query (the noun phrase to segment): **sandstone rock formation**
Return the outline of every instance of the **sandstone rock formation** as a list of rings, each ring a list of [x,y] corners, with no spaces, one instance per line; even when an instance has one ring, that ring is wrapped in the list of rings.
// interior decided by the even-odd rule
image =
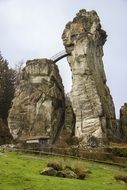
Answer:
[[[71,68],[72,74],[72,88],[71,97],[72,105],[76,118],[76,136],[80,137],[82,136],[84,140],[84,143],[90,142],[90,140],[97,138],[100,143],[105,140],[113,138],[113,133],[115,129],[116,122],[115,121],[115,113],[113,101],[110,93],[109,89],[106,84],[106,78],[104,70],[102,58],[103,56],[103,46],[106,40],[107,35],[105,31],[101,29],[101,26],[99,18],[96,12],[94,11],[87,12],[86,10],[80,10],[72,22],[69,22],[66,26],[62,36],[63,42],[67,52],[72,54],[68,57],[68,61]]]
[[[123,103],[125,104],[121,107],[120,112],[120,127],[119,125],[120,129],[120,135],[123,142],[127,142],[127,103]]]
[[[67,95],[65,99],[65,125],[64,129],[68,135],[69,134],[71,135],[69,136],[74,136],[75,134],[75,116],[72,105],[71,101],[69,96]]]
[[[57,66],[55,64],[52,60],[44,59],[39,59],[27,61],[26,66],[22,71],[20,83],[17,88],[10,113],[9,112],[8,124],[10,131],[14,138],[19,140],[21,139],[42,136],[50,137],[50,143],[54,143],[59,135],[61,140],[65,140],[65,136],[74,137],[75,134],[84,144],[97,145],[107,142],[113,141],[116,139],[120,141],[115,114],[114,104],[108,88],[106,84],[106,78],[102,59],[103,55],[103,46],[107,37],[106,32],[102,30],[99,18],[96,12],[94,11],[87,12],[86,10],[80,10],[72,21],[67,24],[63,33],[62,37],[66,52],[62,57],[69,56],[67,57],[72,73],[72,89],[70,97],[64,97],[64,90]],[[126,118],[127,112],[125,106],[121,110],[121,129],[120,133],[127,141],[127,136],[124,132],[127,134],[126,123]],[[60,137],[60,134],[62,127],[64,129]],[[56,61],[61,60],[59,56]]]
[[[74,145],[78,145],[78,141],[76,137],[75,136],[75,115],[73,110],[72,103],[71,103],[69,94],[67,94],[65,98],[65,120],[63,129],[56,144],[54,144],[58,147],[63,148],[76,144]]]
[[[21,76],[20,84],[18,86],[16,90],[15,97],[13,101],[12,107],[9,114],[8,123],[9,128],[12,135],[14,139],[22,139],[31,137],[36,136],[49,136],[52,144],[56,139],[64,123],[64,115],[65,105],[64,90],[57,66],[51,60],[45,59],[34,59],[36,60],[27,61],[26,66],[23,70]]]

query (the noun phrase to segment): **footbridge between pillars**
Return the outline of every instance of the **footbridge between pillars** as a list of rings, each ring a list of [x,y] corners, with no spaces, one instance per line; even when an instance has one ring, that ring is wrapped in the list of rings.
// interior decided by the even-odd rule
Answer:
[[[67,54],[66,50],[63,50],[61,51],[50,58],[50,59],[55,63],[64,58],[64,57],[68,57],[66,56],[71,55],[71,52],[68,52]]]

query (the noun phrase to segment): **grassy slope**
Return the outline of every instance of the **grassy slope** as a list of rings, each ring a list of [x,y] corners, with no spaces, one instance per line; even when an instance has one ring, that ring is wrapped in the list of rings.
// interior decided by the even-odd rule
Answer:
[[[127,176],[127,172],[117,167],[90,162],[80,161],[80,165],[85,168],[90,169],[92,172],[86,180],[79,180],[60,178],[56,177],[42,176],[39,173],[40,170],[45,167],[47,162],[51,160],[56,160],[58,159],[67,164],[71,164],[75,165],[75,164],[79,165],[79,161],[76,160],[51,157],[44,156],[40,158],[30,155],[11,153],[7,153],[1,154],[0,152],[0,190],[70,190],[74,189],[75,190],[94,190],[92,189],[101,190],[127,190],[127,185],[121,182],[118,182],[114,180],[114,175],[121,174],[126,174]]]

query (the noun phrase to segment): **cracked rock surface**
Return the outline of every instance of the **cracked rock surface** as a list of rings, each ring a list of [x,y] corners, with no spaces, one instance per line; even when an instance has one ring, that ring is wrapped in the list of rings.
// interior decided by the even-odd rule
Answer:
[[[113,133],[115,129],[115,113],[114,104],[108,87],[106,84],[106,78],[102,59],[103,55],[103,46],[105,42],[107,37],[106,32],[102,30],[99,18],[96,12],[94,11],[87,12],[86,10],[80,10],[77,14],[73,21],[68,23],[65,28],[62,37],[64,45],[66,49],[67,53],[72,53],[67,59],[72,71],[72,88],[71,97],[72,105],[76,118],[76,136],[83,137],[83,140],[85,143],[90,142],[90,139],[98,139],[99,143],[100,143],[113,137]]]
[[[45,59],[34,59],[36,60],[27,61],[26,65],[22,72],[21,77],[20,83],[16,90],[15,97],[13,101],[12,107],[9,114],[8,123],[10,129],[11,135],[12,133],[14,139],[18,139],[27,138],[35,136],[49,136],[52,142],[55,141],[64,123],[64,112],[65,108],[64,101],[65,103],[64,96],[64,90],[57,66],[51,60]]]

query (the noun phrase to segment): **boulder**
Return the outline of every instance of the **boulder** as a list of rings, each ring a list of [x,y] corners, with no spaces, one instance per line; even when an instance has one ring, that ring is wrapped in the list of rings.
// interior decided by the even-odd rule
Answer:
[[[75,172],[67,168],[66,169],[59,171],[58,171],[57,175],[58,177],[71,178],[77,178],[77,176]]]
[[[57,177],[61,177],[65,178],[66,176],[64,171],[62,170],[57,172]]]
[[[57,175],[57,170],[55,170],[55,169],[51,167],[48,167],[44,169],[39,173],[42,175],[55,176]]]
[[[69,169],[67,169],[63,170],[63,171],[66,178],[77,178],[77,176],[75,172]]]

